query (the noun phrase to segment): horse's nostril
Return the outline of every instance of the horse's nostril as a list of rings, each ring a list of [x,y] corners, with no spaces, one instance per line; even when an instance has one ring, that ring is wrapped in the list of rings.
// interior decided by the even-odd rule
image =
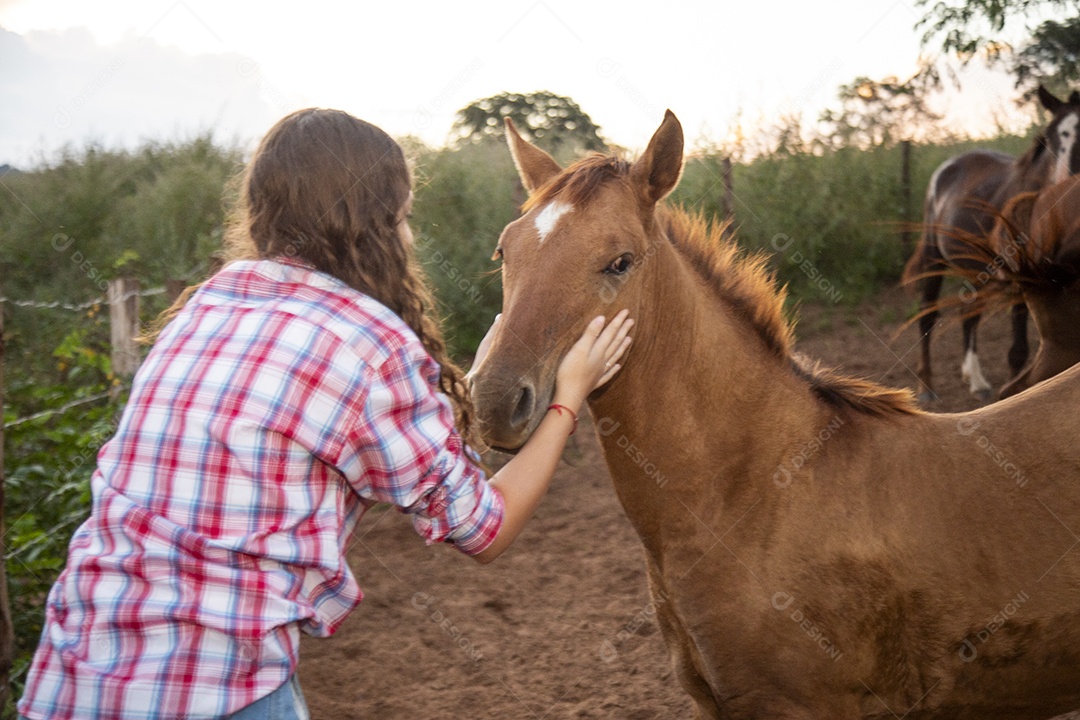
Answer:
[[[530,384],[524,384],[520,391],[511,416],[511,426],[518,427],[527,423],[532,416],[534,411],[535,393]]]

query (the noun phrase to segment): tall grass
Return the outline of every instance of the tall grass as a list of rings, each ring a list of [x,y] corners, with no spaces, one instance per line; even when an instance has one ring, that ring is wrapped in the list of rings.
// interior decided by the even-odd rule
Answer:
[[[788,284],[793,297],[804,302],[859,302],[883,287],[898,281],[907,255],[900,233],[921,221],[923,198],[932,172],[950,156],[975,148],[991,148],[1019,154],[1031,143],[1028,137],[1004,136],[985,142],[965,142],[946,145],[916,145],[911,149],[909,194],[902,184],[901,146],[861,150],[850,147],[827,153],[769,154],[733,167],[734,227],[737,241],[749,249],[765,251],[773,256],[773,263],[781,280]],[[690,158],[672,201],[713,217],[723,217],[721,158],[714,156]]]
[[[517,206],[524,198],[517,194],[517,175],[505,146],[491,141],[455,149],[426,150],[416,160],[416,200],[414,205],[413,224],[418,241],[418,252],[435,290],[449,343],[456,355],[472,353],[501,306],[501,281],[491,257],[502,229],[518,215]]]

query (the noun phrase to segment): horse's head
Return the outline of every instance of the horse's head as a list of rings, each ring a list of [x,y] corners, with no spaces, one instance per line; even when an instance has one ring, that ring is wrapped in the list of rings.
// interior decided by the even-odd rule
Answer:
[[[1080,133],[1080,92],[1075,91],[1065,100],[1059,99],[1040,85],[1038,89],[1038,95],[1041,105],[1052,113],[1053,117],[1043,134],[1045,148],[1049,151],[1049,175],[1046,181],[1050,184],[1060,182],[1069,176],[1080,172],[1080,142],[1077,137]]]
[[[502,263],[503,289],[503,320],[485,359],[473,375],[473,395],[485,436],[494,447],[518,449],[540,422],[553,395],[556,370],[565,353],[595,315],[613,316],[624,307],[634,316],[650,278],[648,261],[659,233],[654,220],[654,206],[675,187],[682,169],[683,135],[679,121],[669,110],[641,158],[632,164],[612,157],[592,155],[563,170],[551,156],[523,139],[508,119],[507,132],[510,150],[529,198],[523,207],[524,214],[504,229],[494,254]]]

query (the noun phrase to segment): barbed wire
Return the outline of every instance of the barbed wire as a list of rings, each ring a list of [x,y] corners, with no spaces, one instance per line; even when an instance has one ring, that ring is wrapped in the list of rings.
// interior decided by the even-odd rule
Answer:
[[[109,303],[108,296],[102,296],[84,303],[74,304],[61,301],[44,302],[25,300],[19,300],[0,295],[0,304],[8,304],[18,307],[27,307],[41,309],[62,309],[76,312],[86,310],[96,306]],[[143,297],[166,293],[164,286],[136,291],[130,291],[119,297],[119,302],[122,303],[137,295]]]
[[[0,306],[5,303],[18,307],[26,307],[40,309],[60,309],[79,312],[101,305],[109,304],[109,299],[107,295],[81,303],[70,303],[62,301],[43,302],[39,301],[21,300],[0,295]],[[18,418],[2,424],[4,429],[16,426],[39,419],[63,413],[75,407],[108,398],[112,391],[106,391],[64,404],[60,407],[41,411],[24,417]],[[157,287],[140,290],[127,291],[116,300],[120,305],[135,296],[143,297],[162,294],[166,292],[166,287]]]
[[[11,427],[42,418],[63,413],[75,407],[97,401],[109,397],[112,391],[106,391],[85,398],[67,403],[57,408],[42,411],[7,422],[2,425],[5,430]]]

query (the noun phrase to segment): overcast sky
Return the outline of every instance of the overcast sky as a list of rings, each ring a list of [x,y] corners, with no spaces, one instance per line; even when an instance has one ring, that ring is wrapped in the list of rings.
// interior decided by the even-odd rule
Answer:
[[[631,148],[642,148],[669,107],[680,117],[692,144],[697,138],[723,139],[738,119],[748,126],[796,110],[811,120],[835,100],[837,87],[859,75],[907,77],[915,70],[920,52],[919,35],[913,28],[921,13],[912,0],[769,1],[671,0],[634,3],[580,0],[480,0],[462,4],[424,0],[353,4],[323,0],[254,3],[213,0],[0,0],[0,161],[24,167],[53,156],[60,145],[92,139],[128,147],[142,139],[182,139],[210,127],[221,140],[237,140],[249,148],[282,114],[311,105],[344,109],[397,135],[413,134],[434,145],[445,143],[455,110],[479,98],[505,91],[549,90],[576,100],[612,142]],[[960,93],[950,92],[941,101],[953,124],[979,133],[990,129],[995,117],[1018,120],[1008,79],[973,67]]]

